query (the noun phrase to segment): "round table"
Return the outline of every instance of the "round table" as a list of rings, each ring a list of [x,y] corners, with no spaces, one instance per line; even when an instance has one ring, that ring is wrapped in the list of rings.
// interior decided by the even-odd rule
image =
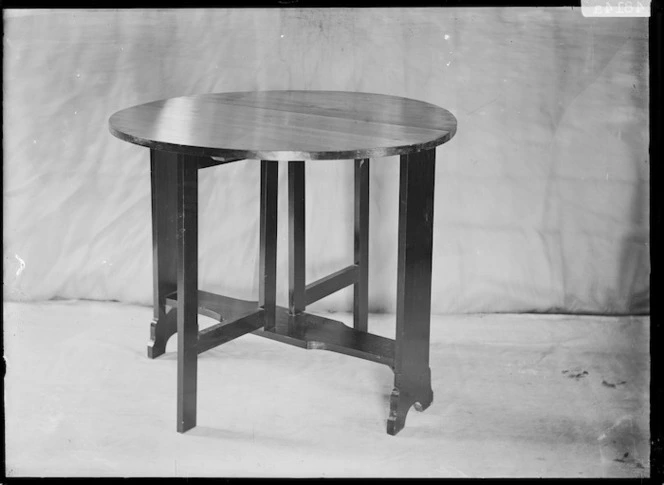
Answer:
[[[433,400],[429,362],[429,340],[435,165],[435,147],[449,141],[456,132],[456,118],[446,110],[426,102],[379,94],[333,91],[256,91],[206,94],[165,99],[135,106],[115,113],[108,122],[111,133],[122,140],[150,148],[152,206],[154,310],[148,354],[151,359],[164,353],[168,338],[178,332],[177,431],[184,432],[196,425],[197,355],[249,332],[303,348],[325,349],[389,365],[396,374],[386,429],[392,436],[404,427],[407,412],[413,404],[419,411],[427,408]],[[198,170],[247,159],[261,161],[259,259],[259,301],[247,301],[201,291],[197,288],[198,272]],[[304,161],[353,158],[355,165],[354,198],[354,263],[308,285],[305,280]],[[400,155],[396,336],[393,340],[368,332],[369,158]],[[276,306],[277,188],[277,162],[288,161],[289,237],[289,308]],[[352,284],[354,288],[353,326],[305,312],[306,306]],[[198,331],[198,313],[217,319],[219,324]]]

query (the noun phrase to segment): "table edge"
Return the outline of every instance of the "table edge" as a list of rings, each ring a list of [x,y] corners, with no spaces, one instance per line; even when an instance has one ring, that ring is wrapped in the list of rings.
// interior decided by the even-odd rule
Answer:
[[[226,159],[230,158],[241,159],[272,160],[332,160],[378,158],[391,156],[404,155],[434,148],[450,141],[456,133],[457,129],[456,122],[453,130],[445,132],[439,137],[427,142],[408,145],[351,150],[317,151],[293,151],[239,150],[212,147],[204,147],[178,144],[145,139],[127,134],[114,128],[109,119],[108,127],[111,134],[120,140],[155,150],[179,153],[185,155]]]

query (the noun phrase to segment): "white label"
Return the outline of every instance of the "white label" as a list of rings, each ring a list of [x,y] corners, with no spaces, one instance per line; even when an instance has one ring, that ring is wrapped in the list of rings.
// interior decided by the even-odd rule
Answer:
[[[581,0],[581,9],[583,17],[650,17],[651,7],[651,0],[628,0],[624,1],[612,0]]]

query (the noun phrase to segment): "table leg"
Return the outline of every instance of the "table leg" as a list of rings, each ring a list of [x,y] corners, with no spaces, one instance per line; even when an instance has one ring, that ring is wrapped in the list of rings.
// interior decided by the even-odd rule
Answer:
[[[429,361],[432,250],[433,234],[435,155],[434,149],[401,156],[400,167],[398,251],[397,302],[395,352],[395,383],[390,402],[390,413],[387,424],[387,434],[394,435],[404,427],[407,413],[413,403],[419,411],[426,409],[433,399]]]
[[[368,262],[369,240],[369,159],[359,159],[355,161],[354,202],[354,263],[357,267],[358,274],[356,283],[354,285],[354,294],[353,325],[356,330],[368,332]]]
[[[269,330],[275,328],[276,301],[277,240],[278,162],[262,160],[261,165],[260,227],[259,246],[259,257],[260,261],[259,278],[259,306],[265,310],[265,318],[264,329]]]
[[[166,296],[175,291],[177,286],[176,249],[177,171],[177,155],[173,153],[150,150],[151,173],[153,266],[153,285],[154,297],[153,310],[154,314],[150,329],[150,340],[147,347],[148,358],[153,359],[164,353],[168,339],[177,332],[176,317],[176,311],[172,309],[166,313],[165,300]]]
[[[177,155],[177,295],[178,299],[177,316],[178,347],[177,352],[177,431],[182,433],[196,426],[197,376],[198,310],[198,194],[198,160],[193,156]]]
[[[302,313],[306,308],[305,291],[305,161],[290,161],[288,165],[288,171],[289,191],[288,195],[289,203],[289,310],[291,314]]]

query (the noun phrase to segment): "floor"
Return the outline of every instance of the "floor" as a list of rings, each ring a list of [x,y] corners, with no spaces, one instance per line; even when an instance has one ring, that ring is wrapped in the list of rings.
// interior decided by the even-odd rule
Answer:
[[[199,356],[198,426],[185,434],[175,432],[176,339],[172,337],[166,354],[153,361],[145,356],[152,309],[110,302],[52,301],[40,303],[4,303],[6,439],[7,476],[417,477],[649,477],[649,317],[586,317],[551,315],[445,315],[432,318],[431,364],[435,402],[425,412],[410,411],[405,428],[395,437],[386,434],[386,421],[393,376],[389,367],[322,350],[303,350],[249,334]],[[394,315],[370,315],[370,332],[393,337]],[[325,315],[350,324],[350,314]],[[213,322],[201,316],[201,328]]]

